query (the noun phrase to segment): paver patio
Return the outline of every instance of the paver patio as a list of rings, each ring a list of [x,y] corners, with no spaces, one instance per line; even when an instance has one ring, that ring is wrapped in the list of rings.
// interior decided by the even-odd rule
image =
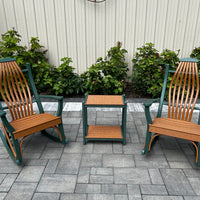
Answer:
[[[8,199],[24,200],[29,199],[38,200],[42,199],[57,200],[140,200],[195,200],[200,199],[200,171],[195,162],[195,155],[193,147],[189,142],[182,140],[161,136],[154,146],[149,154],[141,156],[141,152],[145,138],[146,130],[146,122],[141,103],[128,103],[127,124],[127,144],[123,146],[120,142],[89,142],[85,145],[82,144],[82,123],[81,102],[74,103],[65,103],[64,107],[63,118],[64,127],[66,136],[69,140],[69,144],[65,145],[54,142],[48,138],[38,133],[31,136],[23,143],[23,164],[19,167],[10,159],[1,141],[0,142],[0,199]],[[102,124],[106,122],[114,125],[121,122],[121,114],[119,109],[89,110],[89,123],[94,124]],[[49,112],[54,113],[57,108],[55,103],[45,103],[44,108]],[[197,118],[197,114],[194,113],[194,122]],[[156,107],[153,107],[152,111],[156,111]]]

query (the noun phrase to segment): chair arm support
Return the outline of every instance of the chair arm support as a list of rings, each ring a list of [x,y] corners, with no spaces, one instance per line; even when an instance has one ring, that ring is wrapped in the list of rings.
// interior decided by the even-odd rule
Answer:
[[[148,124],[152,124],[152,119],[150,114],[150,110],[149,109],[152,104],[156,102],[159,102],[160,99],[158,98],[159,99],[154,99],[148,100],[148,101],[144,103],[145,109],[145,113],[146,119]]]
[[[9,132],[14,132],[15,130],[12,126],[8,121],[6,117],[6,112],[2,110],[0,110],[0,116],[3,124],[7,129]]]
[[[58,106],[56,116],[61,116],[62,115],[63,105],[63,96],[48,95],[39,95],[40,98],[49,98],[53,99],[58,100]]]
[[[145,107],[150,107],[152,104],[160,101],[160,98],[156,98],[158,99],[153,99],[147,100],[144,104]]]
[[[4,117],[6,114],[6,112],[2,110],[0,110],[0,117]]]

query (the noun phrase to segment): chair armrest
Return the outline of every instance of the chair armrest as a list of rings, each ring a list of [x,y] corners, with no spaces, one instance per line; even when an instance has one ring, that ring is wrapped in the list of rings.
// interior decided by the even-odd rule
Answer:
[[[56,116],[61,116],[62,115],[63,105],[63,96],[48,95],[39,95],[40,98],[49,98],[53,99],[58,100],[58,106]]]
[[[150,114],[150,110],[149,109],[152,104],[156,102],[159,102],[160,99],[159,98],[157,99],[153,99],[149,100],[144,103],[145,109],[145,113],[146,119],[148,124],[152,124],[152,119]]]
[[[144,104],[145,107],[150,107],[152,104],[160,101],[160,98],[156,98],[158,99],[153,99],[147,100]]]
[[[63,96],[47,95],[39,95],[40,98],[48,98],[58,100],[58,101],[63,100]]]

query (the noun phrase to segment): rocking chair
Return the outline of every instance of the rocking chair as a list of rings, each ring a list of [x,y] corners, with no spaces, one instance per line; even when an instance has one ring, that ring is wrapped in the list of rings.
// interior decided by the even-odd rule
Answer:
[[[30,64],[26,63],[26,69],[21,70],[17,64],[15,59],[11,58],[5,58],[0,60],[0,93],[3,99],[7,106],[3,107],[0,102],[0,115],[2,122],[2,127],[4,134],[0,130],[0,135],[3,142],[9,154],[14,161],[19,165],[22,161],[22,143],[26,137],[36,132],[40,131],[54,140],[58,142],[64,143],[64,144],[68,142],[65,137],[63,128],[62,119],[63,97],[43,95],[38,95],[33,79],[31,71]],[[58,100],[58,107],[56,116],[44,112],[40,99],[41,98],[50,98]],[[57,130],[59,137],[50,134],[44,130],[48,128],[53,128]],[[34,99],[32,99],[31,92],[27,81],[23,73],[23,72],[27,72]],[[11,123],[7,121],[5,109],[9,109],[12,119]],[[36,102],[39,110],[40,114],[35,114],[33,110],[33,103]]]
[[[199,75],[197,65],[198,59],[186,58],[181,60],[176,70],[177,71],[169,70],[169,65],[166,65],[164,81],[161,95],[160,99],[151,100],[145,103],[144,102],[145,110],[145,114],[147,122],[147,128],[146,139],[142,153],[144,154],[150,151],[152,143],[155,138],[160,135],[164,135],[187,140],[191,142],[194,146],[196,150],[196,163],[200,168],[200,114],[198,120],[198,124],[191,122],[193,111],[195,109],[200,111],[200,108],[195,107],[199,92]],[[152,122],[149,109],[151,105],[156,102],[159,102],[158,112],[156,117]],[[173,77],[171,81],[169,89],[168,102],[164,102],[164,98],[167,84],[168,74],[170,73],[174,73]],[[168,105],[168,117],[162,119],[161,116],[163,105]]]

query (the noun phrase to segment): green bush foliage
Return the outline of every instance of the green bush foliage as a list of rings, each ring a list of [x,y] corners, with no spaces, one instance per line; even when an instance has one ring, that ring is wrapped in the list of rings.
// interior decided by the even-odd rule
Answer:
[[[166,49],[160,54],[159,54],[158,50],[155,49],[153,43],[146,43],[145,45],[139,48],[136,49],[139,51],[137,51],[134,59],[132,60],[133,64],[133,73],[132,78],[133,88],[139,93],[147,96],[156,97],[160,97],[161,92],[163,84],[165,69],[165,64],[170,64],[172,67],[176,65],[179,59],[178,56],[179,50],[177,53],[173,51]]]
[[[54,91],[56,95],[60,94],[66,96],[66,95],[75,94],[80,94],[84,93],[84,80],[77,74],[73,72],[74,68],[69,64],[72,62],[71,58],[65,57],[60,60],[63,62],[57,69],[55,80],[55,82],[53,86],[53,93]]]
[[[42,92],[54,94],[60,94],[65,95],[82,92],[83,93],[84,89],[82,86],[82,80],[77,74],[73,73],[73,68],[68,64],[71,62],[71,58],[66,57],[62,59],[63,63],[57,68],[53,65],[49,64],[46,55],[47,50],[44,50],[44,46],[40,45],[38,37],[32,37],[30,41],[30,48],[25,47],[20,45],[21,39],[21,35],[14,29],[10,29],[6,33],[2,35],[2,39],[0,43],[0,57],[14,57],[19,65],[20,67],[24,67],[27,62],[31,64],[34,81],[37,88],[38,92]]]
[[[108,52],[106,57],[103,59],[102,57],[98,58],[95,64],[90,67],[88,71],[81,75],[81,77],[85,80],[85,84],[86,92],[90,94],[120,94],[122,93],[125,86],[125,80],[127,77],[128,65],[125,61],[125,56],[124,54],[128,52],[126,50],[121,48],[121,44],[119,41],[116,46],[111,48]]]

